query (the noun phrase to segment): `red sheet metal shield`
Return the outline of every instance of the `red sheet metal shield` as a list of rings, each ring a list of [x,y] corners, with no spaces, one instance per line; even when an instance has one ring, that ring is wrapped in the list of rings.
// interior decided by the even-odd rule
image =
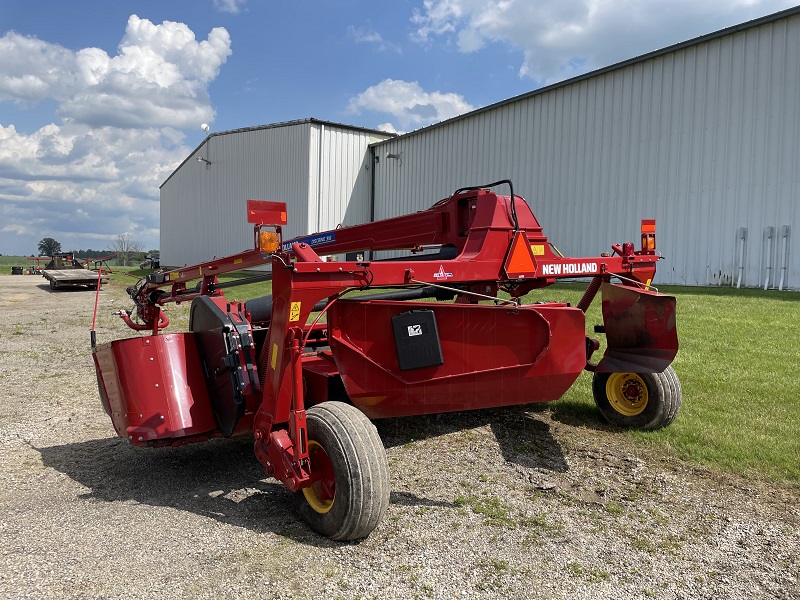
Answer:
[[[342,300],[331,306],[328,320],[331,348],[345,387],[352,402],[370,418],[391,417],[476,409],[555,400],[561,397],[583,370],[585,363],[585,319],[580,310],[562,305],[540,305],[515,308],[481,305],[373,301],[365,302]],[[431,310],[435,315],[444,363],[406,370],[400,367],[391,317],[415,309]]]
[[[166,335],[139,337],[115,341],[98,346],[94,355],[101,398],[119,436],[128,439],[133,445],[157,444],[160,440],[169,443],[203,434],[207,437],[216,430],[195,340],[193,334],[171,334]]]
[[[678,351],[678,343],[676,327],[676,301],[674,297],[657,292],[606,283],[601,286],[602,296],[602,310],[607,342],[607,347],[604,357],[597,366],[596,372],[635,372],[640,373],[661,372],[672,362]]]

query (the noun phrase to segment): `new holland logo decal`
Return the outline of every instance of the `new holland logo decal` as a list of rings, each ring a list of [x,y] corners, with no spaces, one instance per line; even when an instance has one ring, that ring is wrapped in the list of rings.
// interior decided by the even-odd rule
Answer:
[[[442,265],[440,265],[439,270],[435,273],[433,275],[434,278],[438,280],[441,279],[445,279],[452,278],[454,274],[446,272],[445,272]]]

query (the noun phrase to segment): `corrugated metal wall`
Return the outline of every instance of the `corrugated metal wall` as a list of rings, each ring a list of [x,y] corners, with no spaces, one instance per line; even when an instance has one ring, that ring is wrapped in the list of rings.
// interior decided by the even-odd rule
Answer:
[[[366,222],[370,220],[371,166],[368,149],[369,145],[387,137],[364,131],[350,130],[334,127],[328,124],[314,124],[311,131],[310,158],[310,176],[309,217],[305,233],[316,232],[334,228],[339,224],[351,225]]]
[[[378,219],[423,209],[458,188],[508,178],[514,182],[515,192],[528,200],[551,240],[566,254],[594,256],[621,241],[638,241],[641,218],[657,218],[657,245],[667,259],[661,262],[656,282],[697,285],[733,285],[768,286],[800,287],[800,225],[797,221],[800,196],[800,16],[791,16],[640,61],[377,145],[375,212]]]
[[[368,145],[382,139],[373,133],[310,120],[235,131],[211,135],[161,187],[161,263],[172,266],[202,262],[217,256],[230,255],[252,247],[252,226],[246,222],[246,199],[261,199],[287,202],[289,225],[283,229],[286,239],[322,229],[330,229],[343,222],[352,223],[369,219],[369,197],[371,173],[365,168]],[[207,159],[211,164],[197,161],[198,156]]]

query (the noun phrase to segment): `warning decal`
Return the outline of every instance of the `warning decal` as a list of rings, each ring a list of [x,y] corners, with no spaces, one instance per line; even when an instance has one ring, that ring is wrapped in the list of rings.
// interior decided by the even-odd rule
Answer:
[[[301,302],[292,302],[290,308],[289,321],[292,322],[299,321],[301,309]]]
[[[521,277],[527,275],[532,275],[536,272],[536,267],[533,256],[532,246],[528,244],[524,232],[517,232],[512,242],[510,250],[504,265],[504,269],[507,275],[511,278]]]

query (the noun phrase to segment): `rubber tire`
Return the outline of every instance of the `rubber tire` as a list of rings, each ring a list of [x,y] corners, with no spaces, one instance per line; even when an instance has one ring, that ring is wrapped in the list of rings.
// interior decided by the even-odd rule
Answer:
[[[387,461],[384,447],[375,427],[363,413],[351,405],[335,401],[328,401],[310,408],[306,414],[309,442],[314,441],[322,447],[327,455],[334,472],[335,490],[333,504],[327,512],[318,512],[308,503],[302,489],[294,493],[294,503],[301,516],[313,530],[334,540],[355,540],[368,536],[379,524],[389,504],[390,487]]]
[[[682,402],[682,389],[676,373],[670,365],[661,373],[645,373],[637,374],[642,380],[647,388],[648,398],[647,404],[640,414],[633,416],[624,415],[617,411],[610,402],[607,395],[606,384],[612,373],[594,373],[592,384],[592,389],[595,402],[604,418],[610,423],[621,427],[645,430],[656,430],[667,426],[673,422],[679,412]]]

